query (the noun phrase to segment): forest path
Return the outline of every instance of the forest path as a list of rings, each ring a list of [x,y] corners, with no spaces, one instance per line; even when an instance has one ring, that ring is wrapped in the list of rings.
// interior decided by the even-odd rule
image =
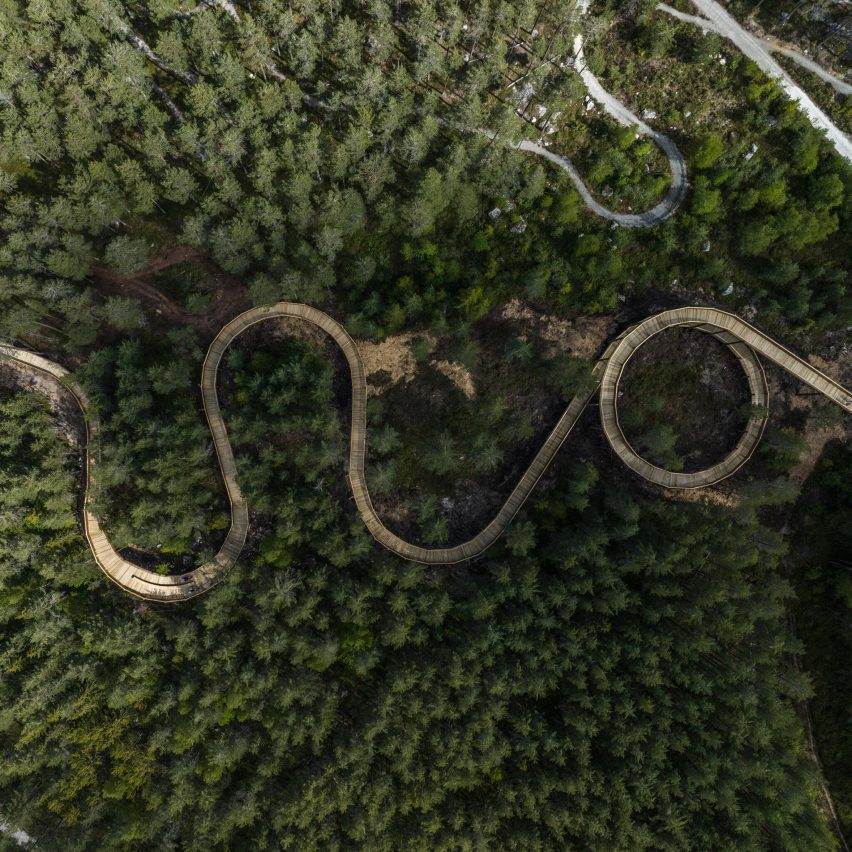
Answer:
[[[667,157],[672,177],[670,187],[662,201],[649,210],[639,213],[623,213],[611,210],[595,199],[571,161],[538,143],[526,140],[513,144],[516,149],[533,153],[550,161],[565,171],[580,195],[586,207],[594,214],[624,227],[637,228],[655,227],[674,214],[685,198],[688,190],[687,170],[685,158],[675,143],[666,135],[654,130],[604,88],[596,76],[587,66],[584,51],[584,35],[578,32],[574,41],[574,56],[572,66],[580,76],[591,98],[597,102],[609,116],[623,126],[637,127],[639,133],[652,139]],[[589,0],[582,0],[577,6],[582,17],[588,12]],[[488,130],[483,130],[491,139],[496,135]]]
[[[121,295],[131,295],[152,305],[157,314],[180,325],[187,325],[212,335],[237,312],[244,310],[251,303],[245,287],[240,280],[224,272],[202,249],[177,243],[162,255],[152,260],[145,266],[128,274],[123,274],[99,265],[92,270],[92,275],[106,290]],[[216,285],[210,307],[202,314],[193,313],[177,304],[160,290],[146,280],[149,276],[192,260],[203,265]]]
[[[308,322],[327,333],[343,351],[350,369],[352,400],[348,475],[359,514],[374,539],[400,557],[425,564],[453,564],[482,554],[503,532],[528,497],[597,391],[600,395],[601,421],[610,445],[625,464],[645,479],[669,488],[700,488],[731,475],[748,460],[761,436],[767,415],[751,417],[736,449],[717,465],[695,473],[676,473],[653,466],[636,454],[622,433],[617,416],[618,381],[633,353],[654,335],[674,326],[690,327],[712,335],[729,347],[745,369],[751,390],[752,404],[767,409],[768,395],[758,353],[852,413],[852,393],[748,323],[728,312],[706,307],[684,307],[656,314],[629,328],[611,342],[594,368],[595,387],[573,399],[493,520],[470,540],[451,548],[424,548],[405,541],[383,526],[372,505],[366,481],[366,372],[357,344],[337,321],[318,309],[304,304],[282,302],[248,310],[231,320],[216,335],[203,362],[201,380],[202,400],[231,508],[231,524],[221,549],[210,561],[183,575],[161,575],[123,559],[111,544],[90,507],[97,463],[93,448],[98,429],[97,421],[90,414],[85,393],[60,365],[27,350],[0,343],[0,357],[41,372],[48,380],[71,394],[85,417],[86,431],[83,531],[98,565],[121,589],[143,599],[167,602],[181,601],[199,595],[220,581],[240,556],[249,528],[248,505],[239,488],[235,459],[221,412],[216,387],[219,364],[230,344],[248,328],[272,318],[293,318]]]
[[[771,56],[771,52],[778,48],[746,31],[716,0],[690,0],[704,17],[689,15],[664,4],[658,4],[657,8],[679,19],[718,33],[735,44],[740,51],[759,66],[769,76],[776,79],[789,97],[795,101],[814,127],[823,130],[841,156],[852,163],[852,140],[838,128],[807,94],[784,70]],[[800,54],[791,57],[804,65]],[[833,78],[828,81],[835,85],[838,81]],[[821,70],[820,76],[831,76]],[[785,55],[792,55],[784,50]]]

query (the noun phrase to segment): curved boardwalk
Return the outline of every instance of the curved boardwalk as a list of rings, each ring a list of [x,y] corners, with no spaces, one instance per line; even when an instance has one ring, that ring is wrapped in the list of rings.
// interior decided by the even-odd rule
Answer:
[[[183,575],[161,575],[128,562],[116,552],[89,507],[97,464],[90,445],[97,432],[97,423],[87,415],[87,397],[61,366],[28,351],[0,344],[0,355],[39,371],[71,392],[85,417],[87,433],[85,493],[83,511],[84,532],[98,566],[122,589],[142,599],[170,602],[188,599],[202,593],[221,580],[240,555],[248,530],[248,506],[238,486],[235,460],[220,409],[216,387],[219,364],[229,345],[249,327],[272,318],[288,317],[304,320],[324,330],[344,352],[351,373],[352,409],[348,475],[359,514],[375,540],[404,559],[430,564],[449,564],[469,559],[484,552],[501,534],[519,510],[599,388],[602,425],[610,444],[625,464],[644,478],[669,488],[700,488],[732,474],[749,458],[762,434],[765,417],[752,416],[734,452],[712,468],[688,474],[670,472],[647,463],[630,447],[619,427],[617,409],[618,384],[631,355],[650,338],[673,325],[691,327],[712,335],[731,348],[746,372],[753,404],[766,408],[768,397],[765,378],[757,354],[778,365],[852,414],[852,393],[742,319],[721,310],[698,307],[681,308],[656,314],[628,329],[611,343],[594,369],[596,384],[591,391],[572,400],[497,514],[484,529],[468,541],[451,548],[423,548],[402,539],[383,526],[372,505],[366,482],[366,373],[356,343],[339,323],[318,309],[302,304],[284,302],[245,311],[222,328],[213,341],[202,366],[201,385],[203,403],[231,508],[231,525],[224,543],[212,560]]]

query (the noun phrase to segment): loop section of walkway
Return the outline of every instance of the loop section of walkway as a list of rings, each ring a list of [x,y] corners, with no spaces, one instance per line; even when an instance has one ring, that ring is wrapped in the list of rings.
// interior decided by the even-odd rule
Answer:
[[[341,325],[321,310],[303,304],[283,302],[246,311],[224,326],[212,342],[203,364],[201,379],[202,400],[231,508],[231,525],[221,549],[210,561],[183,575],[162,575],[125,560],[113,547],[90,508],[97,460],[92,444],[98,429],[82,390],[61,366],[26,350],[0,344],[0,355],[23,369],[35,369],[73,396],[86,421],[85,474],[83,530],[98,566],[123,590],[145,600],[176,602],[199,595],[221,580],[235,563],[245,543],[249,525],[248,506],[238,485],[235,459],[220,408],[216,386],[220,361],[231,343],[248,328],[271,318],[294,318],[313,324],[327,333],[342,350],[350,370],[352,397],[348,474],[358,513],[375,540],[403,559],[429,564],[451,564],[479,556],[500,536],[518,512],[599,388],[601,419],[609,443],[625,464],[645,479],[669,488],[697,488],[712,484],[736,471],[750,457],[763,431],[765,414],[752,416],[735,450],[724,460],[710,469],[686,474],[665,471],[646,462],[627,444],[617,419],[618,383],[632,354],[651,337],[672,326],[687,326],[715,336],[735,354],[747,375],[753,404],[765,410],[769,398],[759,354],[852,413],[852,393],[736,315],[711,308],[689,307],[659,313],[631,327],[610,343],[594,369],[595,387],[572,400],[497,514],[481,532],[462,544],[447,548],[426,548],[407,542],[386,528],[373,508],[366,482],[366,373],[357,345]]]
[[[852,393],[761,331],[735,315],[717,309],[701,307],[684,307],[656,314],[629,328],[611,345],[604,357],[600,388],[600,412],[603,429],[610,444],[622,462],[645,479],[666,488],[691,489],[709,486],[733,474],[750,458],[762,436],[768,414],[769,396],[764,370],[757,356],[759,354],[852,413]],[[653,465],[639,455],[630,445],[623,433],[618,416],[619,383],[630,358],[646,342],[661,332],[673,327],[689,327],[712,335],[731,350],[744,370],[749,387],[753,414],[749,419],[743,434],[732,452],[717,464],[709,468],[689,473],[673,472]]]
[[[769,396],[765,373],[754,350],[731,332],[713,323],[685,318],[684,313],[695,309],[683,309],[653,316],[627,330],[619,339],[608,360],[602,376],[600,394],[600,415],[605,434],[613,449],[623,463],[646,480],[667,488],[691,489],[709,486],[733,474],[749,459],[760,441],[767,419]],[[750,401],[754,414],[749,418],[742,436],[731,453],[712,467],[689,473],[676,472],[655,466],[640,456],[628,442],[622,430],[618,416],[619,384],[629,360],[645,343],[658,334],[672,327],[693,328],[711,335],[728,347],[743,368],[750,391]]]

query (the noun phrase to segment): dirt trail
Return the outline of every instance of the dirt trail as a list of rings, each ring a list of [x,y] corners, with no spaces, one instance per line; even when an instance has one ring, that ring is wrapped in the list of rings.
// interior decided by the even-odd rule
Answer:
[[[587,207],[598,216],[612,221],[624,227],[653,227],[661,223],[675,213],[685,199],[688,189],[687,168],[685,158],[678,147],[670,137],[652,128],[613,95],[606,90],[587,64],[584,53],[584,36],[582,31],[575,36],[573,66],[585,85],[590,97],[602,106],[605,112],[621,125],[627,127],[636,127],[639,133],[653,140],[668,159],[671,175],[671,183],[665,198],[652,209],[639,213],[618,213],[603,206],[590,193],[571,162],[535,143],[525,140],[516,147],[537,154],[560,166],[569,176]],[[577,7],[581,15],[587,14],[591,0],[580,0]]]
[[[210,257],[194,246],[176,245],[135,272],[125,275],[100,266],[93,269],[93,276],[105,291],[125,296],[133,296],[151,305],[159,315],[177,324],[189,325],[209,335],[214,333],[235,315],[247,309],[251,304],[245,287],[240,280],[220,269]],[[148,282],[149,277],[172,267],[190,261],[199,262],[205,267],[215,288],[211,305],[203,315],[195,314],[186,310]]]

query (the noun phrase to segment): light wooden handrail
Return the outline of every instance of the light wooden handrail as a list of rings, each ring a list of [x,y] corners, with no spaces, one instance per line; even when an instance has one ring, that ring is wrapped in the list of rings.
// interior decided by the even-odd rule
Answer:
[[[231,524],[221,549],[210,561],[183,575],[161,575],[122,558],[109,541],[90,507],[97,463],[91,448],[99,425],[91,415],[85,393],[62,366],[29,351],[0,343],[0,355],[39,371],[71,392],[86,421],[86,472],[83,508],[83,530],[98,566],[123,590],[142,599],[169,602],[185,600],[204,592],[224,577],[240,555],[249,528],[248,507],[237,482],[236,464],[219,404],[216,386],[219,364],[228,346],[248,328],[267,319],[287,317],[304,320],[324,330],[344,352],[351,374],[352,406],[348,475],[358,512],[374,539],[402,558],[428,564],[451,564],[479,556],[500,536],[526,500],[596,392],[600,391],[600,415],[606,437],[621,460],[642,477],[667,488],[701,488],[732,474],[749,459],[763,432],[768,404],[767,384],[758,354],[786,370],[852,414],[852,393],[739,317],[714,308],[688,307],[659,313],[627,329],[610,344],[594,368],[595,387],[572,400],[497,514],[483,530],[466,542],[447,548],[425,548],[407,542],[386,528],[373,508],[366,482],[366,372],[356,343],[339,323],[320,310],[304,304],[283,302],[246,311],[225,325],[215,337],[202,364],[201,396],[231,508]],[[651,465],[634,451],[622,433],[617,414],[618,385],[627,363],[638,348],[655,335],[672,326],[691,327],[713,335],[732,350],[746,373],[753,404],[764,410],[750,418],[742,438],[727,457],[711,468],[691,473],[675,473]]]

